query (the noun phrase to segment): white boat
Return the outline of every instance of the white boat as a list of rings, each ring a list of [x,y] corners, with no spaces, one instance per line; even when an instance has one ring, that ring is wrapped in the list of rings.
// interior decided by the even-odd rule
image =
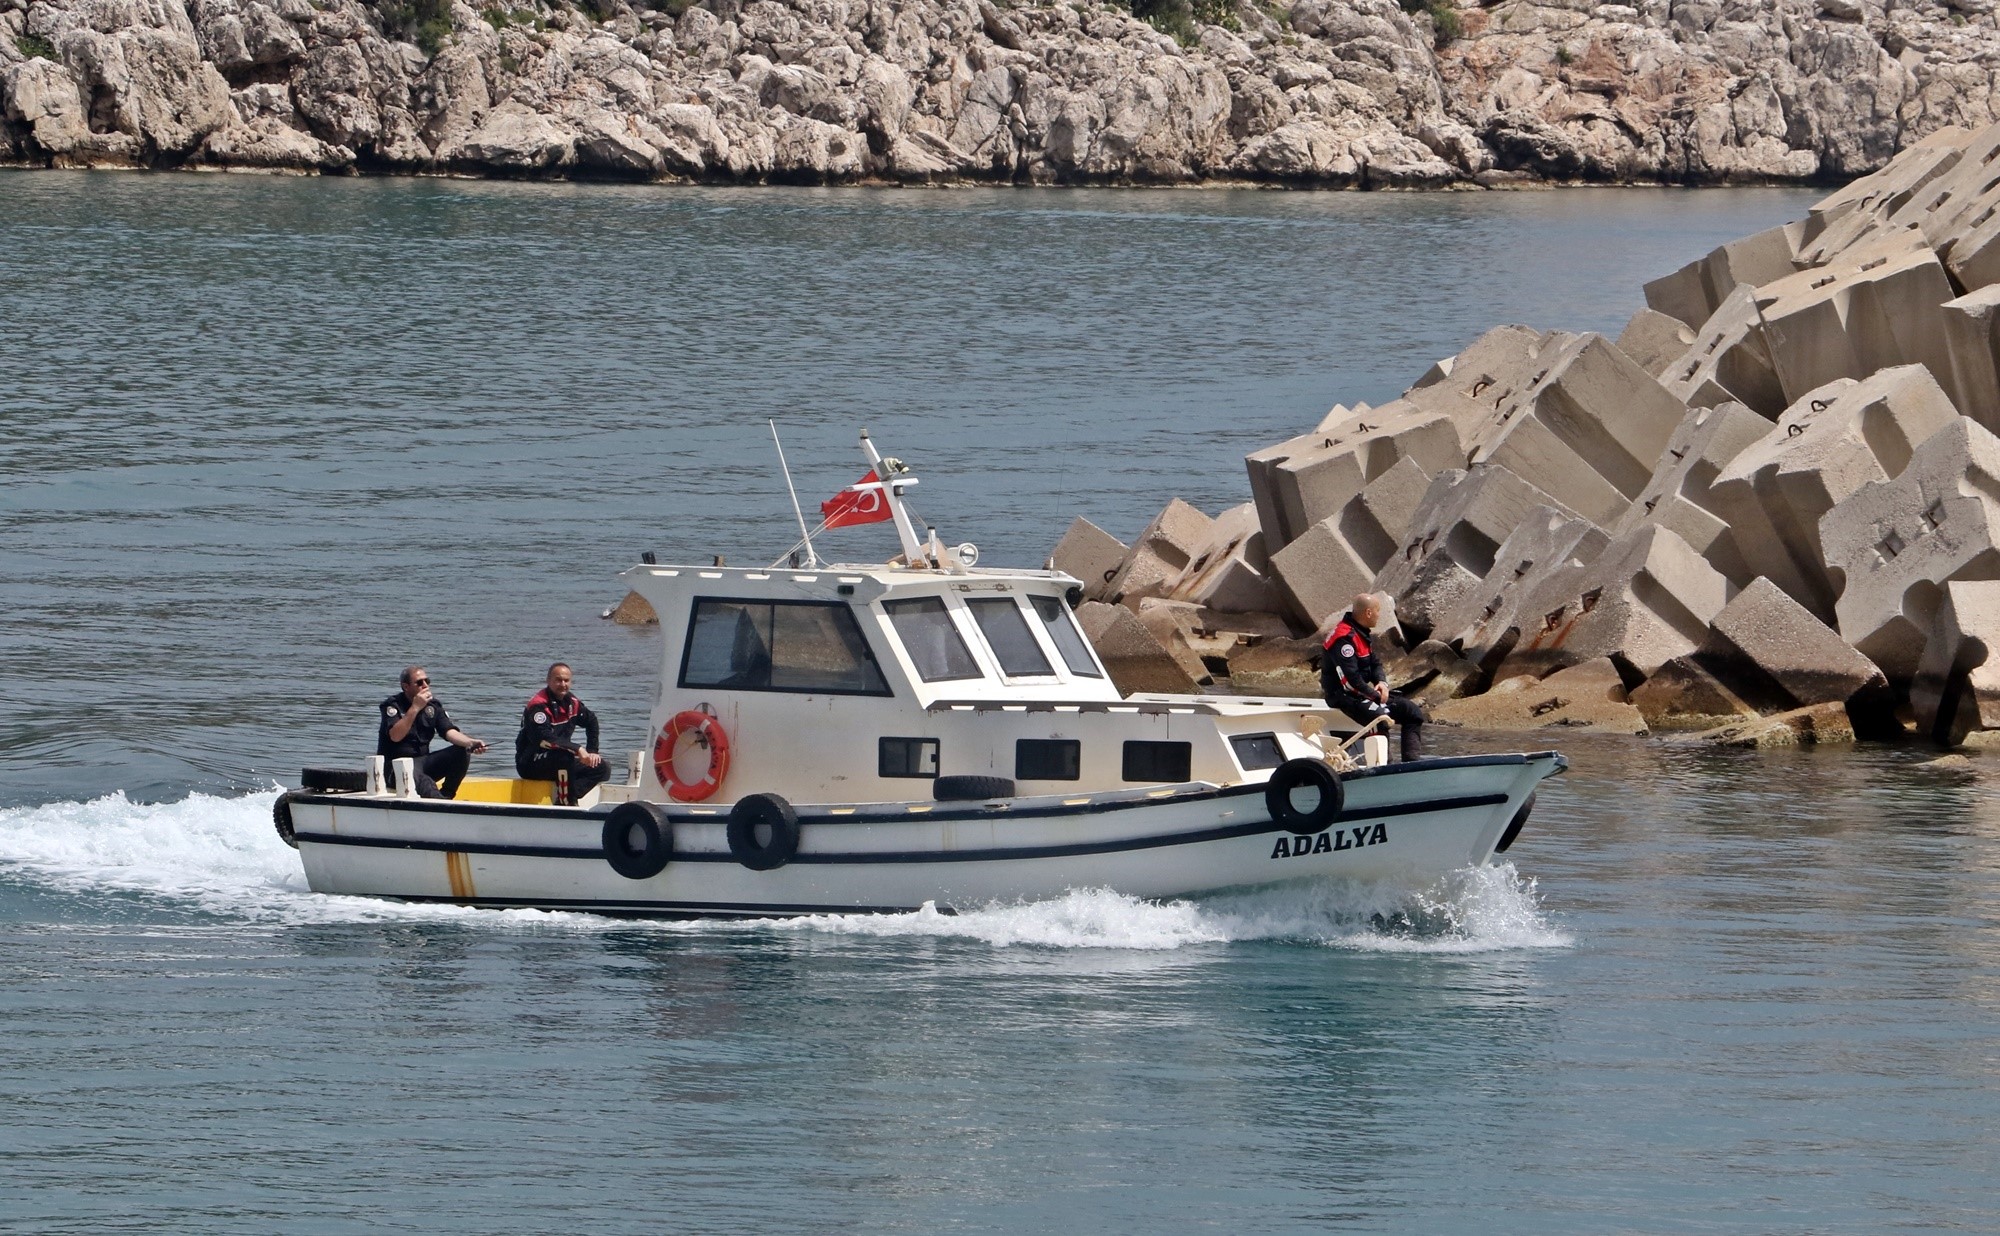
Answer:
[[[1318,700],[1120,694],[1073,618],[1079,581],[1055,571],[978,568],[976,550],[918,538],[902,497],[917,481],[898,461],[882,459],[863,433],[871,477],[847,493],[894,519],[903,553],[885,565],[819,565],[807,534],[804,567],[634,566],[621,576],[660,616],[664,661],[650,721],[651,749],[631,754],[623,783],[599,785],[572,805],[550,783],[470,777],[453,800],[416,798],[408,760],[335,774],[309,769],[306,788],[280,796],[278,831],[297,847],[313,891],[456,904],[686,917],[960,909],[1103,887],[1151,899],[1327,878],[1420,885],[1506,850],[1525,823],[1539,781],[1567,767],[1557,752],[1465,756],[1389,764],[1383,738],[1343,742],[1353,725]]]

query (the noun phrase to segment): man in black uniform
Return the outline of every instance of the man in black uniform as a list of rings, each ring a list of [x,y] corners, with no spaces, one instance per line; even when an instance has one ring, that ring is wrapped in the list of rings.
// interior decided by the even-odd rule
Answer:
[[[609,776],[609,770],[598,751],[600,734],[599,719],[571,690],[572,672],[567,663],[557,662],[548,668],[545,688],[534,695],[524,707],[521,728],[516,739],[516,769],[523,779],[555,781],[559,772],[568,773],[569,803],[575,803]],[[580,722],[585,729],[585,743],[579,747],[573,740],[573,731]]]
[[[1380,618],[1380,601],[1370,593],[1355,597],[1351,607],[1325,641],[1321,669],[1322,690],[1327,703],[1363,725],[1386,714],[1400,726],[1401,759],[1406,762],[1422,758],[1421,726],[1427,718],[1417,702],[1390,693],[1379,661],[1372,648],[1372,627]]]
[[[425,798],[453,798],[469,767],[471,754],[485,753],[488,744],[462,733],[441,702],[433,696],[427,672],[422,666],[408,666],[400,676],[401,691],[381,702],[377,753],[388,760],[406,757],[414,759],[417,794]],[[433,737],[442,737],[448,745],[434,754],[429,748]]]

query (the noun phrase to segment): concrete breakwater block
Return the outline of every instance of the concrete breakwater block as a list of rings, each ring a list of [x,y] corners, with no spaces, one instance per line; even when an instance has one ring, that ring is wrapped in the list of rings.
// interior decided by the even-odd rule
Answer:
[[[1898,366],[1857,382],[1839,381],[1809,393],[1787,409],[1774,429],[1725,465],[1710,488],[1710,507],[1729,523],[1741,569],[1766,577],[1824,621],[1833,622],[1837,587],[1829,574],[1819,523],[1835,505],[1867,483],[1901,474],[1918,444],[1961,419],[1928,371],[1918,366]]]
[[[1771,361],[1788,399],[1795,400],[1837,378],[1864,379],[1881,368],[1916,363],[1939,375],[1951,373],[1942,306],[1959,295],[1935,253],[1912,237],[1912,246],[1899,252],[1872,252],[1859,261],[1805,271],[1760,288],[1756,300]]]
[[[1887,710],[1886,678],[1877,665],[1853,649],[1833,630],[1767,580],[1760,577],[1732,598],[1714,618],[1711,636],[1695,654],[1706,669],[1736,686],[1746,698],[1782,710],[1824,703],[1850,704],[1865,693],[1877,692],[1876,706]]]
[[[1213,521],[1199,509],[1176,497],[1151,521],[1132,546],[1120,568],[1105,587],[1105,599],[1118,604],[1148,596],[1163,596],[1213,536]]]
[[[1129,547],[1087,519],[1077,517],[1054,549],[1050,560],[1054,569],[1065,572],[1080,581],[1087,600],[1104,600],[1129,551]]]
[[[1186,694],[1197,690],[1209,677],[1199,657],[1183,643],[1172,646],[1162,642],[1132,609],[1101,602],[1086,602],[1075,610],[1078,623],[1104,663],[1117,689],[1124,694],[1147,692]]]
[[[1855,649],[1877,663],[1894,680],[1913,676],[1949,580],[2000,580],[2000,439],[1970,419],[1961,417],[1920,444],[1898,476],[1862,486],[1827,513],[1818,530],[1840,595],[1836,607],[1838,631]]]
[[[1801,223],[1782,225],[1723,245],[1673,273],[1645,284],[1643,290],[1649,308],[1686,323],[1705,322],[1737,288],[1762,286],[1795,273],[1798,240],[1807,228]]]
[[[1433,480],[1413,459],[1403,458],[1379,476],[1335,514],[1309,528],[1305,534],[1271,557],[1271,570],[1291,614],[1304,627],[1318,630],[1343,611],[1355,595],[1367,590],[1378,572],[1393,558]]]
[[[1678,427],[1645,490],[1610,531],[1612,537],[1623,537],[1651,523],[1674,531],[1733,583],[1741,586],[1754,577],[1712,490],[1723,469],[1770,433],[1770,422],[1736,402],[1725,402],[1715,406],[1691,408]]]
[[[1374,481],[1402,461],[1411,460],[1427,477],[1464,461],[1457,428],[1447,415],[1422,411],[1400,399],[1376,409],[1358,412],[1327,431],[1304,435],[1246,458],[1256,507],[1271,551],[1274,555],[1321,521],[1337,516]]]
[[[1569,665],[1611,656],[1642,678],[1674,658],[1693,652],[1708,635],[1710,624],[1727,600],[1728,581],[1671,530],[1650,525],[1610,544],[1595,561],[1557,571],[1522,602],[1515,645],[1493,674],[1496,680],[1523,673],[1539,676]]]
[[[1553,353],[1543,352],[1543,369],[1529,388],[1482,426],[1469,445],[1469,462],[1500,465],[1554,498],[1566,508],[1604,527],[1616,521],[1645,487],[1685,412],[1685,406],[1631,359],[1598,334],[1575,337]]]
[[[1373,587],[1394,599],[1400,619],[1423,636],[1436,633],[1441,615],[1454,611],[1494,570],[1499,546],[1538,510],[1554,510],[1573,520],[1576,515],[1502,465],[1484,464],[1465,471],[1449,470],[1434,477],[1413,515],[1403,544],[1374,577]]]
[[[1615,342],[1616,346],[1643,369],[1657,379],[1662,378],[1675,361],[1685,355],[1696,339],[1696,330],[1682,320],[1651,309],[1642,309],[1631,318]]]
[[[659,623],[657,613],[649,601],[635,592],[630,592],[615,606],[602,616],[620,625],[642,625]]]
[[[1565,727],[1587,728],[1597,733],[1642,734],[1648,731],[1640,711],[1629,703],[1619,671],[1608,658],[1600,658],[1561,670],[1542,679],[1524,674],[1499,681],[1485,694],[1441,702],[1432,709],[1433,719],[1444,724],[1484,730],[1517,731]]]
[[[1801,267],[1822,266],[1837,261],[1841,255],[1889,226],[1899,210],[1958,165],[1974,132],[1960,127],[1945,126],[1908,147],[1881,169],[1844,185],[1810,208],[1797,258]]]
[[[1264,539],[1253,504],[1245,503],[1224,512],[1214,520],[1208,542],[1168,588],[1166,597],[1225,612],[1245,614],[1278,612],[1284,608],[1284,600],[1269,575],[1270,566]]]
[[[1757,307],[1756,288],[1742,287],[1733,291],[1696,331],[1691,345],[1658,375],[1665,389],[1687,407],[1707,407],[1735,401],[1773,420],[1787,405],[1783,387],[1774,367]]]
[[[1948,581],[1908,694],[1919,732],[1945,747],[1959,746],[1973,731],[2000,730],[2000,659],[1993,655],[2000,647],[2000,581]]]
[[[1516,324],[1492,328],[1459,353],[1433,366],[1402,397],[1402,401],[1424,412],[1446,415],[1457,428],[1461,444],[1469,444],[1498,411],[1512,404],[1542,371],[1541,356],[1577,337],[1564,332],[1539,332]],[[1451,466],[1464,466],[1463,457]]]
[[[1510,651],[1521,627],[1521,605],[1558,571],[1579,568],[1598,559],[1610,541],[1604,532],[1585,520],[1544,505],[1523,516],[1494,553],[1491,568],[1474,586],[1457,592],[1457,599],[1434,615],[1431,635],[1459,648],[1464,658],[1489,670]]]
[[[1947,385],[1956,407],[1990,430],[2000,434],[2000,282],[1946,302],[1942,307],[1945,342],[1951,365]]]

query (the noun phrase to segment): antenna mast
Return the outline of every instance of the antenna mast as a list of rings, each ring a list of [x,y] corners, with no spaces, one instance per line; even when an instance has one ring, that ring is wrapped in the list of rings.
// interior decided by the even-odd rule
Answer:
[[[774,419],[767,419],[780,462],[802,537],[802,542],[807,554],[807,566],[816,568],[819,564],[811,540],[811,535],[807,528],[788,466],[784,454]]]

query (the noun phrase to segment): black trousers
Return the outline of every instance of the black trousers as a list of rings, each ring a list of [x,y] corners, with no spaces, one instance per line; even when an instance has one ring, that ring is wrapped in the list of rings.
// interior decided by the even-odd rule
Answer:
[[[414,760],[414,771],[417,792],[420,797],[453,799],[462,781],[469,771],[471,755],[467,749],[448,744],[442,748]],[[393,787],[394,772],[392,766],[388,773]]]
[[[556,782],[558,772],[568,771],[569,803],[574,804],[593,788],[609,779],[611,771],[608,761],[602,761],[595,767],[587,767],[573,754],[567,751],[542,750],[529,757],[517,758],[517,774],[524,779]]]
[[[1422,742],[1421,729],[1427,717],[1420,705],[1414,701],[1393,693],[1386,704],[1374,698],[1342,691],[1330,694],[1327,698],[1328,705],[1339,709],[1357,723],[1366,724],[1386,714],[1400,728],[1401,759],[1406,762],[1422,758]]]

